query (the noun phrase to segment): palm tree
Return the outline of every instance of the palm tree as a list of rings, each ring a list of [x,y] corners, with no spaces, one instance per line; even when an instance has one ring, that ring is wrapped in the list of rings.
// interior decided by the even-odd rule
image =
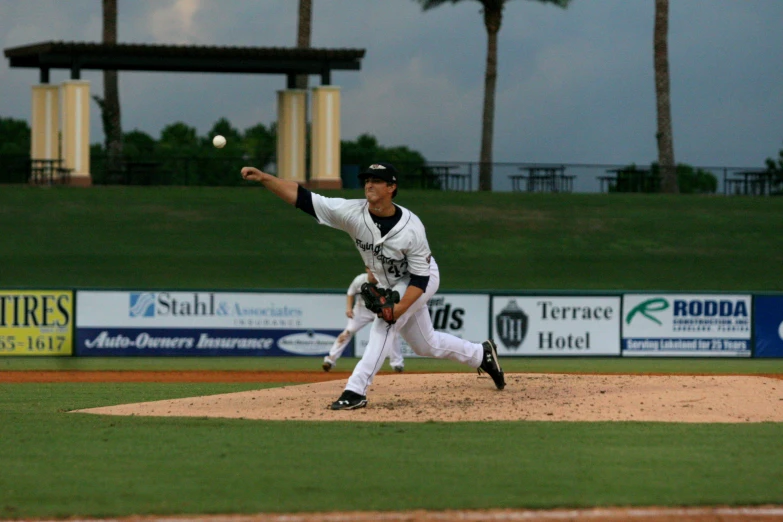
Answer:
[[[479,176],[479,190],[486,191],[492,191],[492,156],[493,134],[497,72],[497,36],[501,26],[503,7],[508,0],[474,0],[481,3],[488,40],[486,60],[484,96]],[[456,4],[464,0],[415,0],[420,3],[425,11],[448,3]],[[543,3],[553,4],[562,8],[567,7],[571,0],[534,0]]]
[[[107,156],[107,170],[114,175],[118,174],[121,168],[123,150],[120,105],[119,99],[118,74],[117,70],[104,70],[103,74],[104,80],[104,97],[93,96],[101,110]],[[117,0],[102,0],[103,20],[103,44],[117,44]]]
[[[310,48],[311,36],[312,4],[312,0],[299,0],[298,11],[297,38],[297,48],[304,49]],[[308,90],[308,75],[304,74],[302,75],[297,75],[295,79],[295,89]],[[306,124],[306,141],[308,145],[306,150],[309,151],[310,138],[311,132],[310,126]],[[309,159],[305,162],[305,178],[310,179],[310,164]],[[306,102],[305,107],[305,121],[309,120],[308,111],[308,107]]]
[[[668,59],[668,34],[669,0],[655,0],[654,47],[654,67],[657,113],[657,131],[656,135],[658,151],[658,162],[662,173],[661,188],[664,193],[678,193],[679,191],[674,158],[670,94],[670,79]]]
[[[299,0],[298,22],[297,35],[297,48],[309,48],[311,39],[312,0]],[[308,89],[308,75],[298,75],[296,78],[296,89]]]

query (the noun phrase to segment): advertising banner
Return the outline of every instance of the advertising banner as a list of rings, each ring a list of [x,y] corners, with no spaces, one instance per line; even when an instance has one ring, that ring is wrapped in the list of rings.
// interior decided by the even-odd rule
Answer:
[[[751,353],[751,295],[667,294],[646,294],[640,295],[628,294],[623,296],[623,338],[622,343],[624,356],[737,356],[748,357]]]
[[[73,354],[72,326],[73,316],[73,295],[71,291],[26,290],[22,291],[0,291],[0,355],[49,356],[68,356]]]
[[[177,292],[162,291],[154,292],[78,291],[77,296],[77,322],[75,353],[81,356],[135,355],[232,355],[247,356],[270,355],[324,355],[328,352],[344,324],[343,311],[345,297],[341,294]]]
[[[783,357],[783,296],[756,296],[754,303],[755,347],[754,357]]]
[[[469,341],[482,342],[488,338],[489,300],[489,295],[463,294],[435,294],[428,303],[429,312],[436,330],[446,332]],[[357,356],[363,355],[368,342],[371,325],[368,325],[357,333],[354,339],[354,343]],[[418,357],[406,342],[402,340],[401,348],[404,357]]]
[[[620,355],[620,297],[564,296],[542,296],[538,297],[520,296],[495,296],[493,300],[492,336],[497,344],[499,355],[506,356],[520,355],[531,356],[561,356]]]

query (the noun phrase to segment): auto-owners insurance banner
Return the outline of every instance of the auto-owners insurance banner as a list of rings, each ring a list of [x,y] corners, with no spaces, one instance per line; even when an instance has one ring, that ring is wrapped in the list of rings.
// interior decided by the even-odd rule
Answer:
[[[751,295],[669,294],[625,294],[623,298],[623,356],[732,356],[749,357],[751,353]]]
[[[76,300],[77,314],[75,354],[81,356],[134,355],[154,356],[232,355],[245,356],[272,355],[325,355],[344,326],[344,294],[183,292],[175,291],[78,291]]]

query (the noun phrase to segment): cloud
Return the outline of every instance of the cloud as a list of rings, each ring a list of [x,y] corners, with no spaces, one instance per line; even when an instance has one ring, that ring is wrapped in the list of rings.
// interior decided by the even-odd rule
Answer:
[[[202,38],[203,32],[199,28],[197,16],[202,6],[202,0],[175,0],[172,2],[168,2],[155,5],[148,15],[148,22],[150,32],[158,43],[190,44],[203,43]]]
[[[428,160],[467,160],[475,155],[480,134],[478,127],[481,106],[475,103],[475,91],[452,81],[446,73],[432,74],[433,64],[423,57],[412,57],[402,68],[374,70],[362,76],[357,86],[344,93],[342,100],[344,139],[353,139],[360,134],[367,133],[374,135],[386,146],[404,145],[416,150],[428,150]]]
[[[494,133],[494,160],[507,162],[648,163],[656,157],[652,46],[653,0],[578,0],[564,10],[532,1],[508,2],[499,39],[499,66]],[[360,71],[335,71],[331,79],[342,91],[342,134],[348,140],[368,131],[386,146],[405,145],[421,152],[432,161],[479,161],[486,37],[478,2],[462,2],[425,12],[413,0],[314,0],[312,46],[367,49]],[[783,15],[782,0],[689,0],[670,4],[670,64],[676,160],[696,165],[756,166],[777,153],[783,138],[783,90],[775,87],[783,82],[783,44],[778,27]],[[121,72],[120,87],[124,127],[158,135],[163,126],[181,120],[205,133],[218,118],[226,117],[238,128],[276,120],[276,91],[285,88],[285,75],[234,75]],[[227,46],[291,47],[296,43],[296,0],[149,0],[144,2],[120,0],[119,41]],[[101,8],[98,0],[0,0],[0,43],[5,49],[44,40],[99,41],[101,36]],[[38,82],[38,70],[9,68],[5,58],[0,66],[0,116],[30,119],[30,85]],[[103,140],[97,109],[92,105],[91,142]],[[102,74],[85,70],[94,94],[102,92]],[[53,70],[52,83],[68,79],[68,71]],[[318,77],[311,77],[311,86],[320,84]]]

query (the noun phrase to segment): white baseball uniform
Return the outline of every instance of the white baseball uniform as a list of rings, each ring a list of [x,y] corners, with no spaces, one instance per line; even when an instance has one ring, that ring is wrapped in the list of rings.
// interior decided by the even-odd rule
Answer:
[[[356,333],[370,323],[376,318],[376,314],[366,308],[364,301],[361,296],[355,297],[360,293],[362,285],[370,281],[366,272],[355,277],[345,294],[349,296],[354,296],[353,317],[349,319],[345,328],[335,341],[329,353],[323,360],[334,366],[334,365]],[[393,367],[402,367],[404,362],[399,341],[392,346],[389,358],[390,365]]]
[[[363,396],[391,350],[397,343],[400,334],[417,355],[449,359],[467,364],[474,368],[480,367],[484,351],[481,344],[469,342],[447,333],[435,331],[426,304],[439,289],[439,273],[437,264],[431,255],[424,227],[419,218],[407,209],[397,206],[403,212],[399,221],[384,237],[373,221],[366,200],[348,200],[340,198],[329,198],[313,193],[312,202],[319,223],[342,230],[350,235],[361,255],[365,265],[372,271],[380,286],[397,290],[402,296],[407,288],[411,274],[419,276],[429,276],[426,292],[392,325],[377,317],[373,321],[366,351],[354,370],[345,388]]]

